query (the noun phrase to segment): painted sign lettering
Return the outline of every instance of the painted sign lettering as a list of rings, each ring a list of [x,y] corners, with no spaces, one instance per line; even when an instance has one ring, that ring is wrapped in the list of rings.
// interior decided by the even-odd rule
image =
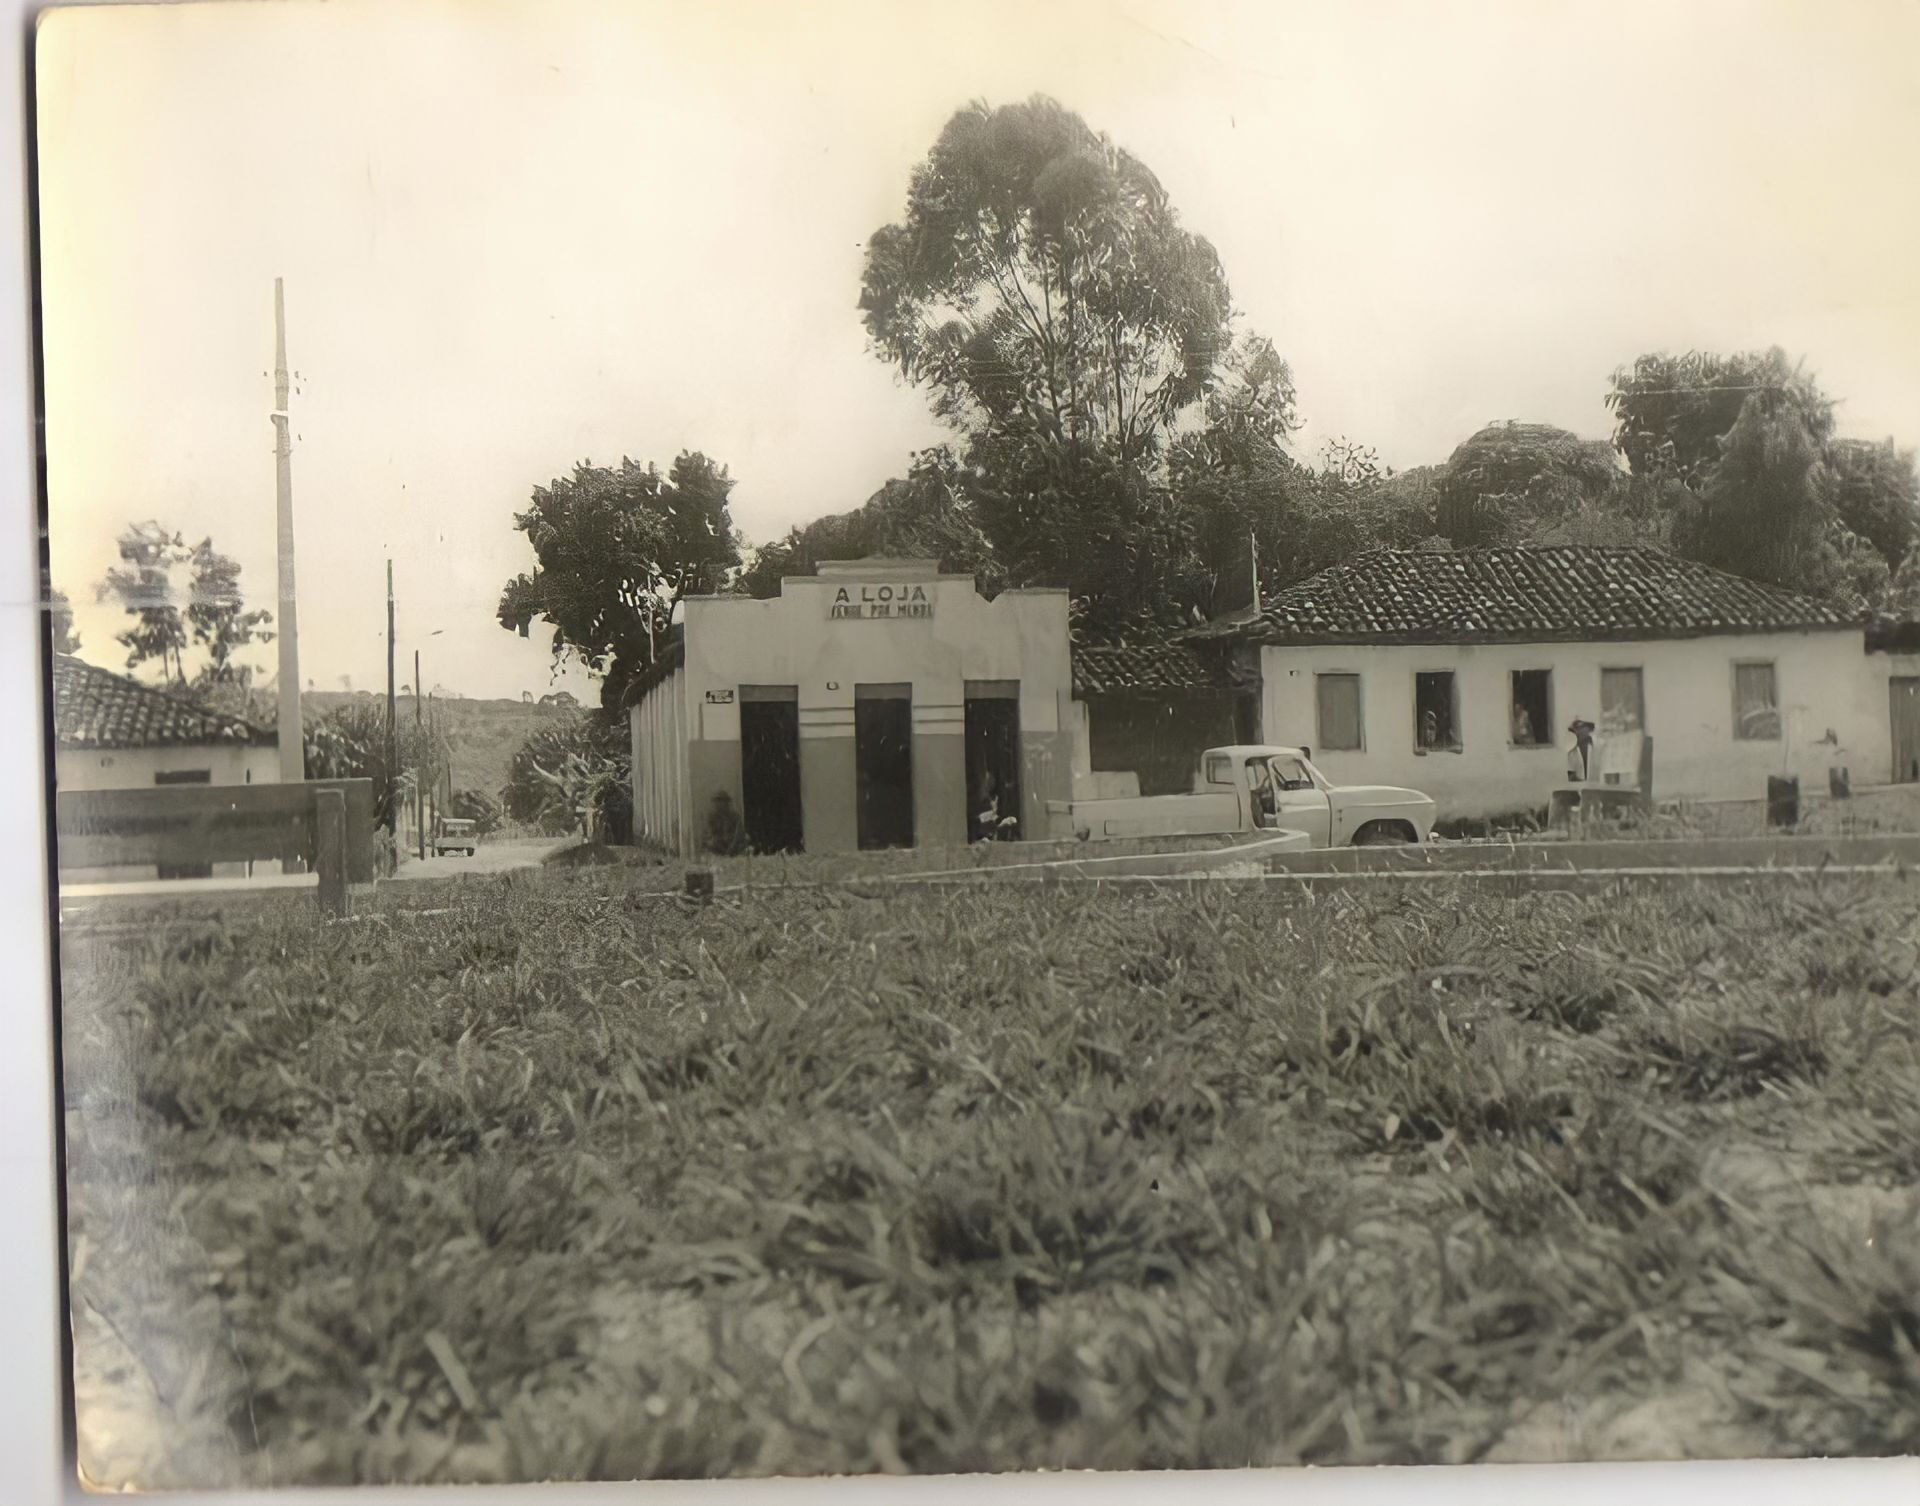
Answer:
[[[924,620],[933,617],[933,600],[925,585],[865,583],[857,586],[836,587],[830,606],[830,618],[834,620]]]

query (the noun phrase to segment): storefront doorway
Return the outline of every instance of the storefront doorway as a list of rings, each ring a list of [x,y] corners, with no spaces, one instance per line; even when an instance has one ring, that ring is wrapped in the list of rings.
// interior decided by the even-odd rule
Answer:
[[[860,685],[855,687],[855,757],[856,761],[858,844],[861,849],[914,846],[914,798],[912,773],[911,688],[907,685]]]
[[[1017,682],[970,682],[966,688],[964,713],[965,770],[968,805],[968,841],[1013,839],[1023,835],[1020,829],[1021,804],[1019,708]]]
[[[742,686],[740,696],[743,817],[748,844],[757,854],[801,851],[803,838],[797,693],[795,688]]]

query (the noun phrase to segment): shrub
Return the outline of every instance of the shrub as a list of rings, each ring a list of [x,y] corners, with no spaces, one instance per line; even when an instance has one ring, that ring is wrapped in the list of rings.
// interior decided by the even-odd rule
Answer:
[[[504,811],[500,802],[481,791],[473,790],[461,790],[454,793],[448,803],[446,814],[453,818],[474,821],[479,834],[486,835],[496,830],[504,818]]]

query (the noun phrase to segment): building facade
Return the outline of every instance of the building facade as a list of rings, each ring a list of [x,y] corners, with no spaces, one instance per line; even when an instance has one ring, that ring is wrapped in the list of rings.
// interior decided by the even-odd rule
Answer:
[[[1083,799],[1166,795],[1192,791],[1201,754],[1208,748],[1255,741],[1258,729],[1259,685],[1256,674],[1237,674],[1231,656],[1217,647],[1201,650],[1181,643],[1165,642],[1125,645],[1075,645],[1072,656],[1073,696],[1074,798]]]
[[[787,578],[776,598],[700,597],[686,600],[679,638],[629,692],[636,836],[672,852],[694,855],[732,818],[754,850],[827,852],[905,846],[956,846],[985,835],[979,817],[990,808],[1003,835],[1043,833],[1047,803],[1069,798],[1073,720],[1066,593],[1021,589],[983,599],[970,575],[943,575],[932,561],[869,559],[820,565],[814,576]]]
[[[1372,552],[1278,594],[1250,622],[1206,635],[1258,661],[1263,737],[1304,746],[1335,781],[1403,785],[1431,794],[1446,820],[1542,811],[1554,789],[1566,787],[1574,720],[1596,728],[1594,771],[1619,769],[1618,751],[1643,738],[1651,744],[1653,798],[1660,800],[1760,799],[1770,775],[1796,775],[1808,791],[1827,789],[1830,771],[1844,769],[1855,788],[1920,777],[1920,748],[1902,758],[1899,709],[1917,683],[1914,657],[1870,650],[1864,623],[1832,605],[1645,549],[1568,547]]]
[[[221,785],[279,782],[277,736],[243,719],[207,710],[190,702],[67,655],[56,655],[53,670],[55,786],[61,792],[145,788],[184,784]],[[70,883],[243,875],[248,865],[234,862],[165,872],[151,865],[93,869],[61,869],[61,878]]]

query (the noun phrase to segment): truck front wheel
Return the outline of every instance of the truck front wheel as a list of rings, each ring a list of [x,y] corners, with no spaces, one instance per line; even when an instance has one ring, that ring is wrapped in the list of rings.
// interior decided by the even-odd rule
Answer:
[[[1403,822],[1393,821],[1375,821],[1363,825],[1353,836],[1352,845],[1359,847],[1390,845],[1408,845],[1417,842],[1417,835],[1410,826]]]

